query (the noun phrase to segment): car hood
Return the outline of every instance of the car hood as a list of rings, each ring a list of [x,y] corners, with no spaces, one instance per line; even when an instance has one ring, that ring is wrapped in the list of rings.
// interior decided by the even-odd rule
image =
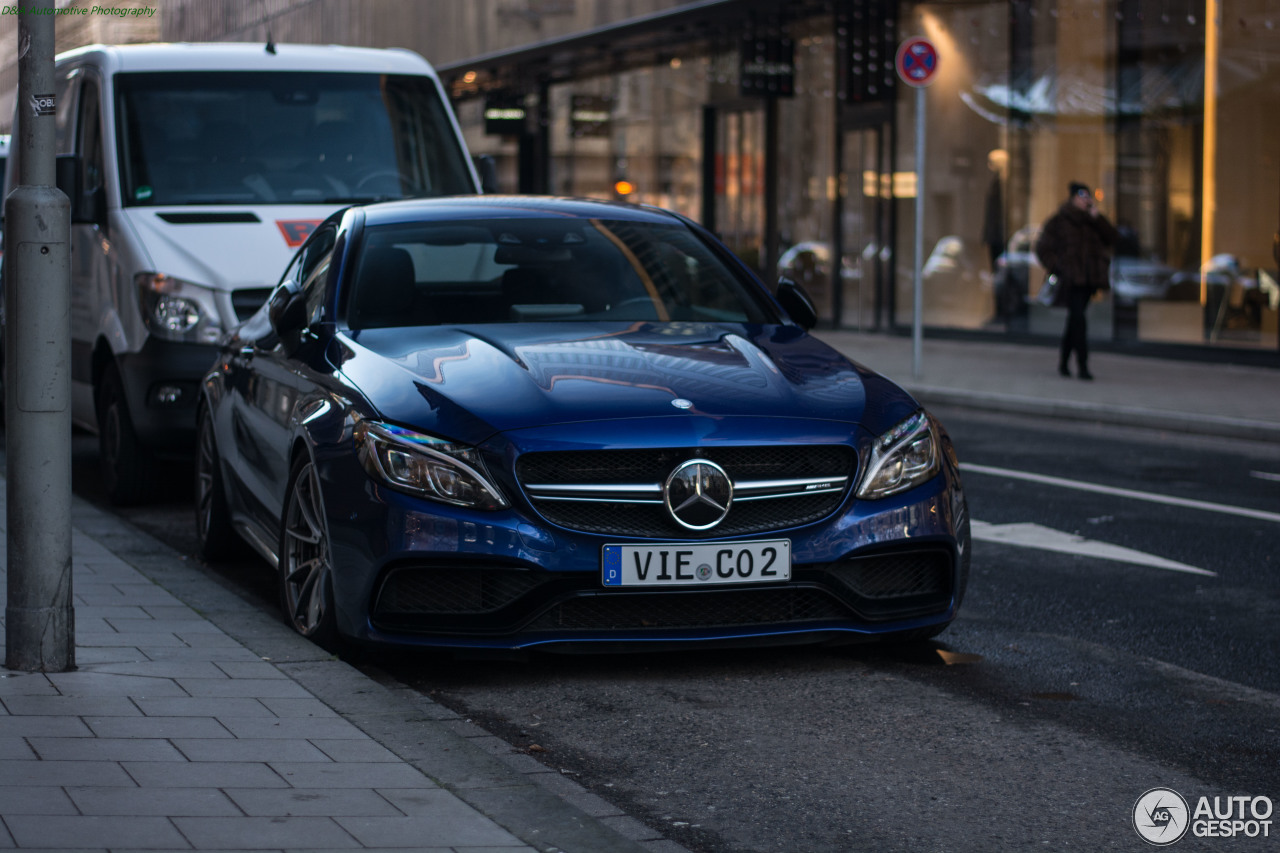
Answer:
[[[862,425],[881,433],[916,406],[910,397],[895,385],[849,360],[796,327],[674,323],[589,324],[569,323],[363,330],[350,335],[341,355],[341,370],[384,419],[476,444],[497,432],[552,425],[616,419],[770,417],[833,420]]]
[[[306,237],[337,205],[260,207],[240,206],[199,207],[127,208],[123,214],[140,239],[154,271],[224,291],[250,287],[271,287]]]

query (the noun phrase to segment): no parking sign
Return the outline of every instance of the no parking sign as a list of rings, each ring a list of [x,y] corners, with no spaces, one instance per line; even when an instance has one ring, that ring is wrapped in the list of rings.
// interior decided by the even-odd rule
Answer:
[[[900,46],[896,58],[896,66],[900,79],[909,86],[920,87],[929,85],[935,76],[938,65],[938,53],[931,41],[924,37],[907,38]]]
[[[922,372],[923,302],[922,268],[923,260],[924,202],[926,197],[925,176],[925,142],[926,134],[925,87],[931,83],[938,69],[938,52],[929,39],[917,36],[904,40],[898,50],[895,64],[900,79],[906,84],[916,89],[915,154],[916,177],[914,239],[913,325],[913,378],[920,379]]]

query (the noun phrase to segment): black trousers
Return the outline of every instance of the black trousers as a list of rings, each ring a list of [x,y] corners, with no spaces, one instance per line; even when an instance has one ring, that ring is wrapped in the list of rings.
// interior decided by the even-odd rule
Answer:
[[[1079,372],[1087,372],[1088,351],[1086,309],[1092,298],[1093,292],[1092,288],[1069,286],[1066,293],[1067,318],[1060,346],[1060,367],[1067,367],[1071,352],[1075,352]]]

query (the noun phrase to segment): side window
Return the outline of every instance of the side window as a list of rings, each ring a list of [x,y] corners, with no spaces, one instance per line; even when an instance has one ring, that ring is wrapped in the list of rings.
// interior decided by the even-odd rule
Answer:
[[[100,219],[100,211],[105,211],[105,162],[98,82],[86,77],[80,87],[81,91],[78,128],[78,148],[81,159],[80,190],[83,199],[92,206],[91,213],[95,219]]]
[[[332,226],[317,232],[303,251],[298,269],[298,280],[302,291],[306,296],[309,322],[313,323],[321,320],[327,275],[333,254],[337,229]]]
[[[74,69],[65,75],[59,75],[56,82],[55,151],[59,154],[73,153],[75,140],[73,132],[75,125],[74,121],[76,98],[82,73],[80,69]]]
[[[301,266],[306,249],[299,249],[290,263],[286,270],[277,284],[278,286],[289,280],[298,281],[301,276],[300,272]]]

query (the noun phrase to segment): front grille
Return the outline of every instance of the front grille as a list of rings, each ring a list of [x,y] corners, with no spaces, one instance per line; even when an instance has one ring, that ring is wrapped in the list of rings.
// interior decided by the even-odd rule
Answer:
[[[550,523],[584,532],[639,538],[698,538],[732,536],[777,530],[815,522],[834,512],[842,502],[856,471],[856,456],[852,448],[842,445],[774,446],[549,452],[526,453],[517,463],[517,476],[538,512]],[[722,467],[740,491],[743,484],[803,480],[827,487],[811,492],[795,487],[759,495],[736,497],[726,518],[710,530],[695,532],[676,524],[662,503],[661,486],[679,464],[692,458],[706,459]],[[574,499],[559,499],[537,491],[539,485],[556,488],[580,486],[583,492]],[[624,486],[635,486],[634,501],[620,500],[614,490]]]
[[[232,307],[239,321],[243,321],[252,316],[266,301],[270,297],[271,288],[247,288],[233,291],[231,295]]]
[[[852,475],[853,450],[845,445],[771,446],[539,452],[524,454],[518,462],[518,475],[522,482],[598,482],[663,481],[679,463],[692,458],[701,458],[716,462],[737,479],[758,479],[813,476]]]

